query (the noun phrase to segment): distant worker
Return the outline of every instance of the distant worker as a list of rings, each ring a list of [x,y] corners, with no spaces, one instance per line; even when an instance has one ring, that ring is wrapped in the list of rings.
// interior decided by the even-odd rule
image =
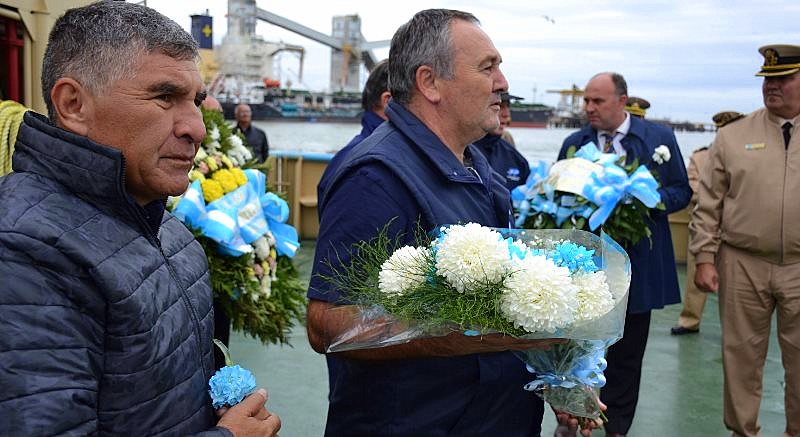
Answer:
[[[235,109],[235,117],[237,124],[234,129],[234,133],[240,132],[244,135],[248,145],[253,153],[253,157],[257,159],[259,163],[266,162],[269,155],[269,145],[266,133],[261,129],[251,124],[252,118],[252,111],[250,106],[246,104],[239,104]]]
[[[640,97],[630,96],[624,108],[624,109],[633,116],[635,117],[644,119],[646,114],[646,110],[650,108],[650,103],[646,100]]]
[[[670,331],[672,335],[685,335],[699,332],[700,325],[707,296],[705,291],[699,289],[694,283],[695,267],[695,256],[687,249],[686,262],[686,277],[687,281],[683,298],[683,307],[676,326],[672,327]],[[690,185],[693,192],[688,208],[690,215],[697,203],[698,197],[698,184],[708,158],[709,146],[698,148],[691,156],[687,171]],[[712,119],[718,130],[729,123],[744,117],[744,114],[733,111],[723,111],[714,115]],[[691,246],[692,240],[690,236],[688,245]]]
[[[317,187],[318,205],[318,214],[321,218],[321,209],[322,199],[328,187],[331,178],[343,161],[346,154],[355,146],[371,135],[373,131],[387,119],[384,111],[388,104],[391,95],[388,89],[388,60],[383,60],[376,64],[371,71],[362,94],[362,106],[364,111],[361,119],[362,131],[357,135],[331,159],[326,168]]]
[[[502,124],[502,119],[510,120],[509,101],[514,98],[519,99],[519,97],[513,96],[504,91],[501,95],[500,117],[501,122],[499,126],[474,144],[485,156],[493,170],[505,178],[505,186],[509,191],[521,184],[525,183],[530,173],[529,163],[523,155],[511,144],[502,137],[508,124]]]
[[[756,76],[764,76],[762,87],[764,107],[719,130],[710,149],[707,165],[700,179],[698,204],[693,213],[689,228],[693,240],[690,249],[696,257],[695,282],[700,289],[719,293],[719,304],[724,378],[723,409],[725,426],[736,436],[760,436],[758,417],[762,396],[763,372],[769,344],[773,314],[777,313],[777,336],[784,368],[785,430],[782,436],[800,436],[800,283],[800,203],[796,201],[800,186],[800,45],[768,45],[758,49],[765,61]]]

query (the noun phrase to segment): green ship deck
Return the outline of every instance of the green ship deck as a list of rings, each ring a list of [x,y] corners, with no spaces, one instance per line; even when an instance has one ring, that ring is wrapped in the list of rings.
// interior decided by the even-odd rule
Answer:
[[[720,344],[720,329],[716,296],[712,295],[708,300],[699,334],[676,337],[669,335],[669,328],[675,324],[681,305],[675,305],[653,312],[649,341],[645,356],[640,398],[635,421],[629,436],[657,436],[720,437],[729,435],[722,422],[722,370]],[[268,407],[281,416],[283,426],[280,433],[282,437],[322,436],[327,409],[327,374],[324,356],[314,353],[308,344],[304,327],[298,326],[291,335],[291,346],[263,346],[256,340],[238,333],[232,333],[230,350],[237,361],[254,372],[259,385],[268,389],[270,396]],[[773,319],[773,326],[763,383],[763,397],[760,414],[763,436],[780,436],[785,427],[783,403],[783,372]],[[303,281],[309,280],[315,241],[304,241],[295,259]],[[542,435],[550,436],[556,424],[552,415],[546,412]],[[685,267],[679,264],[680,283],[685,284]],[[594,437],[605,436],[603,431],[595,431]]]

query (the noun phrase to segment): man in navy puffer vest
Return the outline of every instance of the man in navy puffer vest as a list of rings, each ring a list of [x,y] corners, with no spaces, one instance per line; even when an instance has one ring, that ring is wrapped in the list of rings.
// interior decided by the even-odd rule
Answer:
[[[474,222],[493,227],[510,226],[510,196],[499,175],[492,171],[485,157],[471,143],[499,126],[500,95],[508,86],[499,66],[502,58],[487,35],[481,30],[475,17],[465,12],[439,9],[419,12],[393,35],[388,62],[391,99],[386,112],[388,119],[367,138],[352,148],[333,175],[321,201],[322,213],[312,278],[309,289],[308,326],[309,341],[315,350],[324,354],[334,340],[353,325],[339,291],[322,278],[331,273],[326,261],[335,265],[349,261],[341,249],[371,239],[386,225],[391,238],[402,234],[406,244],[411,243],[417,222],[428,231],[442,224]],[[543,409],[542,400],[521,388],[533,378],[512,351],[548,346],[553,340],[522,340],[494,335],[478,338],[456,333],[448,336],[413,340],[401,345],[328,354],[328,362],[335,370],[331,380],[326,436],[491,436],[538,437]]]
[[[191,435],[275,435],[281,421],[265,409],[266,392],[261,389],[230,410],[214,412],[207,390],[212,371],[212,300],[205,254],[184,225],[164,210],[166,196],[182,194],[188,184],[187,174],[206,131],[198,108],[205,95],[196,64],[197,45],[177,24],[151,9],[126,2],[101,2],[68,11],[54,23],[43,62],[42,87],[50,118],[29,112],[24,118],[13,158],[13,173],[0,179],[0,411],[0,435]]]

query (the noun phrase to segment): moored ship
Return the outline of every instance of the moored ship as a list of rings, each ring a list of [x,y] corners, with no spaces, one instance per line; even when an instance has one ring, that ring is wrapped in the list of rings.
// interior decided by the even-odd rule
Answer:
[[[251,107],[253,120],[266,121],[272,120],[314,122],[359,122],[362,113],[361,104],[361,96],[353,93],[317,93],[304,90],[294,90],[286,88],[280,88],[271,84],[265,86],[256,86],[250,87],[243,97],[224,93],[218,93],[215,98],[221,103],[226,119],[233,119],[235,108],[239,103],[246,103]]]
[[[553,113],[554,109],[546,105],[537,103],[530,104],[515,102],[510,105],[511,120],[511,127],[518,127],[546,128],[549,120]]]

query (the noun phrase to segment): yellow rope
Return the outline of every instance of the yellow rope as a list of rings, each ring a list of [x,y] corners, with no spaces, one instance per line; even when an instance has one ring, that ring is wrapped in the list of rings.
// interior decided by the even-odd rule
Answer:
[[[28,109],[23,105],[11,100],[0,101],[0,175],[4,175],[11,172],[12,157],[17,136],[24,114]]]

